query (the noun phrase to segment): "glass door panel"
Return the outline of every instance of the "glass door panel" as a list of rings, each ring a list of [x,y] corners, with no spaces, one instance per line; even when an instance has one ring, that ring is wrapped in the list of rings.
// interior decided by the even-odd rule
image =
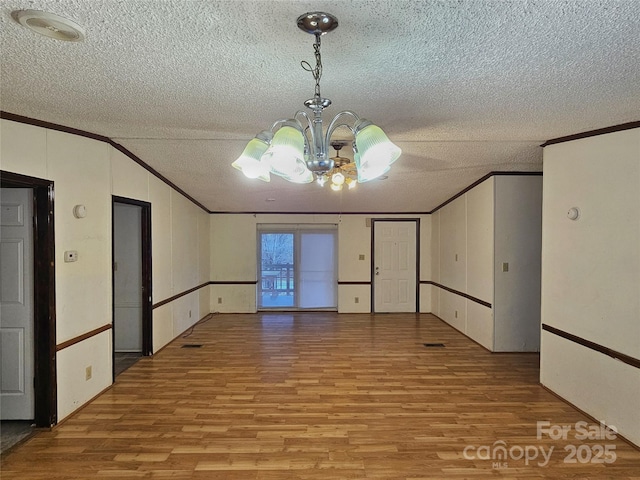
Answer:
[[[335,236],[334,232],[320,233],[312,233],[300,232],[300,257],[298,273],[299,283],[299,308],[324,308],[335,307],[337,303],[336,299]]]
[[[260,233],[260,277],[258,297],[259,308],[282,307],[293,307],[297,304],[295,300],[294,239],[294,233],[277,232],[279,233]]]

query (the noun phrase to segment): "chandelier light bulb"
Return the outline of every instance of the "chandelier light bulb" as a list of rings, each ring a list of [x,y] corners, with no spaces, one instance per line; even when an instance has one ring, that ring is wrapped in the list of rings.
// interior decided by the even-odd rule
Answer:
[[[339,172],[335,173],[334,173],[332,177],[332,182],[337,185],[341,185],[344,184],[345,180],[345,178],[343,174]]]

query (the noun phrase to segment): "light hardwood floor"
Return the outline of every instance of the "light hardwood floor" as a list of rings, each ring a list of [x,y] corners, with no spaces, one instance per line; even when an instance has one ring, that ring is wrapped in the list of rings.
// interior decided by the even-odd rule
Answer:
[[[640,452],[620,440],[576,440],[573,431],[566,440],[536,439],[536,421],[572,426],[589,419],[538,385],[538,354],[491,354],[429,314],[343,315],[332,313],[282,314],[218,315],[197,326],[190,336],[178,339],[152,358],[143,358],[119,377],[113,387],[50,432],[42,432],[2,458],[2,479],[114,479],[163,478],[287,480],[292,479],[428,479],[497,477],[515,479],[548,478],[586,478],[609,479],[640,478]],[[599,454],[598,445],[613,445],[616,458],[613,463],[564,463],[572,444],[583,458]],[[511,452],[502,460],[483,459],[502,444]],[[523,450],[538,451],[538,458],[528,461],[516,458]],[[543,448],[546,455],[553,448],[548,465],[540,466]],[[425,348],[424,343],[441,343],[446,347]],[[185,344],[201,344],[202,348],[180,348]]]

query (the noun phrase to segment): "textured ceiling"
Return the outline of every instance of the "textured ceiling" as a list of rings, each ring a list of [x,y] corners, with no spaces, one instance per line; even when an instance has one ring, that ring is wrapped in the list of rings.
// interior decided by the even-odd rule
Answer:
[[[212,211],[367,212],[427,212],[490,171],[542,170],[542,142],[549,139],[640,119],[640,9],[636,0],[534,0],[312,1],[82,0],[4,0],[0,5],[1,53],[1,110],[85,130],[113,138]],[[334,102],[326,117],[348,108],[382,127],[403,152],[386,179],[359,185],[357,189],[338,193],[314,185],[295,185],[273,176],[270,183],[249,180],[230,166],[249,139],[278,119],[290,117],[314,91],[312,75],[300,68],[300,60],[313,61],[313,37],[299,30],[294,22],[301,13],[322,10],[338,16],[340,27],[323,38],[322,94]],[[86,29],[86,40],[81,43],[63,43],[32,33],[15,22],[9,14],[16,9],[44,10],[73,19]]]

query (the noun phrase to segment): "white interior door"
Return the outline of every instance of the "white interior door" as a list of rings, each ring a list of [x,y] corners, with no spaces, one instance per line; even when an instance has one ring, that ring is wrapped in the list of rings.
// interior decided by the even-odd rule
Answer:
[[[374,311],[379,313],[392,312],[416,312],[416,291],[417,283],[416,260],[417,256],[416,233],[416,221],[374,221],[374,233]]]
[[[11,189],[1,189],[0,198],[0,227],[1,231],[0,248],[0,353],[1,360],[0,377],[0,408],[2,420],[29,420],[34,418],[34,332],[33,309],[33,241],[32,202],[33,194],[31,189]]]
[[[142,247],[141,220],[142,210],[140,206],[121,203],[114,203],[114,352],[142,352]]]

